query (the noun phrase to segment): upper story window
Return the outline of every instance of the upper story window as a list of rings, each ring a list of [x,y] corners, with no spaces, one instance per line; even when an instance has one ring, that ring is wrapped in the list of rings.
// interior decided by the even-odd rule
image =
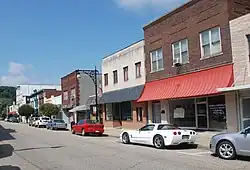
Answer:
[[[118,83],[118,74],[116,69],[114,72],[113,70],[113,82],[114,84]]]
[[[128,81],[128,66],[127,66],[123,68],[124,77],[124,81]]]
[[[163,70],[163,55],[162,48],[161,48],[159,49],[158,49],[154,51],[150,52],[151,62],[151,72],[155,72],[158,71]]]
[[[135,63],[136,77],[136,78],[140,78],[141,76],[141,62],[136,62],[138,63]]]
[[[104,74],[104,85],[107,86],[108,84],[108,73]]]
[[[64,100],[68,100],[68,91],[64,91],[63,94],[63,98]]]
[[[179,41],[172,44],[173,60],[173,64],[177,63],[181,63],[184,64],[189,62],[188,44],[188,40],[186,39]]]
[[[248,47],[248,52],[249,62],[250,60],[250,35],[247,35]]]
[[[220,54],[222,52],[221,41],[220,28],[218,27],[205,31],[200,33],[201,52],[201,58],[206,58],[214,56]]]

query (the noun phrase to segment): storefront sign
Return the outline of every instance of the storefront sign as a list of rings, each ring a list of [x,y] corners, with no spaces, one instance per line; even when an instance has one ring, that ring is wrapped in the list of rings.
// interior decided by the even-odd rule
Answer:
[[[174,110],[174,118],[184,118],[185,116],[185,109],[181,108],[177,108],[175,109]]]

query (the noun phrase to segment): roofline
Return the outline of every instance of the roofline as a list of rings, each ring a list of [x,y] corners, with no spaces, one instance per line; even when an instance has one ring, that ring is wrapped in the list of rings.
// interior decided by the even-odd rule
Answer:
[[[119,52],[132,46],[142,41],[144,41],[144,39],[141,39],[129,45],[114,52],[102,58],[103,59],[107,58]]]
[[[189,0],[189,1],[178,7],[174,9],[169,12],[168,12],[156,19],[143,26],[143,30],[144,30],[152,26],[153,26],[158,23],[171,16],[175,14],[180,12],[186,8],[191,6],[195,4],[201,0]]]
[[[85,71],[95,71],[95,69],[75,69],[75,70],[67,74],[62,77],[61,76],[61,80],[73,73],[75,73],[80,72],[84,70]],[[97,68],[96,70],[98,71],[97,75],[102,75],[102,74]]]
[[[16,87],[22,86],[35,85],[49,85],[56,86],[60,86],[60,84],[18,84],[20,85],[16,85]]]

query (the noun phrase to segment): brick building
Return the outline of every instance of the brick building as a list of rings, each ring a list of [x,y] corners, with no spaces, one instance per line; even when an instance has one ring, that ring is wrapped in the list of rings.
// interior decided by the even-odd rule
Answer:
[[[76,70],[61,78],[62,94],[63,117],[63,118],[69,125],[71,121],[73,121],[77,122],[81,119],[90,117],[89,112],[90,109],[87,103],[89,96],[95,95],[95,87],[94,82],[92,78],[95,70]],[[101,76],[97,76],[98,81],[97,81],[99,85]]]
[[[230,27],[229,22],[234,19],[250,12],[250,1],[246,0],[193,0],[152,22],[144,27],[145,51],[146,82],[144,90],[138,102],[148,102],[148,114],[149,122],[169,122],[183,127],[220,130],[226,129],[237,130],[237,121],[231,108],[232,94],[223,94],[217,91],[218,88],[231,87],[234,82],[233,65],[231,44]]]

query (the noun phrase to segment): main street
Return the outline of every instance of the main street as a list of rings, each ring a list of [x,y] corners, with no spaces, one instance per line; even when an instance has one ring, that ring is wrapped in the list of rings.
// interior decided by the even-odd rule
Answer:
[[[159,150],[149,147],[134,145],[122,145],[117,138],[105,137],[85,137],[73,135],[69,132],[61,131],[51,131],[44,129],[38,129],[22,124],[16,124],[1,122],[0,123],[2,127],[0,130],[0,138],[1,142],[0,147],[0,170],[16,170],[20,169],[25,170],[86,170],[125,170],[132,169],[136,170],[143,169],[152,169],[159,170],[163,169],[170,170],[219,170],[249,169],[250,165],[249,161],[236,160],[230,161],[225,161],[212,156],[207,150],[187,149],[169,149]],[[5,168],[10,165],[12,167]]]

